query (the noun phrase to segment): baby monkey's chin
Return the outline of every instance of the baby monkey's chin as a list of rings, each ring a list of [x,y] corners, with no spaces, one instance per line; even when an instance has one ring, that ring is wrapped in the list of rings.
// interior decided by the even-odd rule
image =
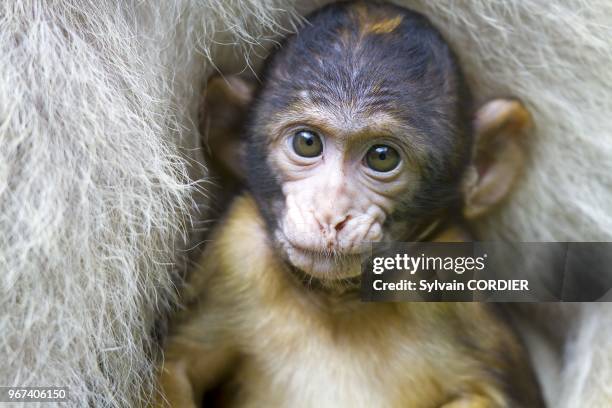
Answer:
[[[330,251],[305,249],[292,244],[286,239],[278,239],[280,247],[287,261],[294,267],[300,270],[306,274],[322,280],[340,280],[359,276],[361,272],[361,254],[353,251],[349,253],[338,252],[334,253]]]
[[[332,255],[323,253],[304,250],[297,248],[291,248],[285,251],[288,260],[294,267],[299,269],[305,273],[319,279],[326,280],[335,280],[351,278],[359,275],[361,271],[361,259],[360,255],[351,254],[349,255]]]

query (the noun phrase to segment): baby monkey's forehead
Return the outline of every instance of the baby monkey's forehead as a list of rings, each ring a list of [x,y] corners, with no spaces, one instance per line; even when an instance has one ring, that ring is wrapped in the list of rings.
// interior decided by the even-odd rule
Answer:
[[[314,13],[296,35],[288,37],[268,65],[257,112],[258,123],[278,127],[297,122],[307,123],[324,129],[333,125],[348,133],[365,133],[359,130],[376,128],[380,134],[401,134],[430,139],[437,144],[452,146],[468,135],[468,127],[464,122],[470,105],[469,92],[465,86],[460,68],[448,44],[426,17],[416,12],[389,4],[372,2],[343,2],[329,5]]]
[[[309,23],[294,36],[290,37],[272,61],[270,68],[268,86],[274,88],[279,95],[284,91],[287,98],[293,98],[306,91],[312,101],[321,104],[352,103],[357,108],[384,109],[388,112],[412,105],[419,106],[419,102],[444,102],[445,96],[454,101],[455,87],[460,71],[449,48],[443,38],[424,16],[412,11],[387,4],[358,2],[333,4],[324,8],[309,18]],[[432,107],[434,111],[441,111],[445,106]]]

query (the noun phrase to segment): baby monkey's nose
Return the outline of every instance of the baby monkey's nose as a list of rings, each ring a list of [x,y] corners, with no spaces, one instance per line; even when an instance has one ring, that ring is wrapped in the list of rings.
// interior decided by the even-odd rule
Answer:
[[[339,222],[334,225],[334,228],[336,232],[340,232],[346,225],[350,218],[350,215],[347,215]]]
[[[341,215],[335,216],[331,215],[327,215],[320,218],[316,217],[318,223],[322,233],[326,236],[325,237],[331,240],[335,239],[337,234],[344,229],[347,223],[351,217],[350,215]]]

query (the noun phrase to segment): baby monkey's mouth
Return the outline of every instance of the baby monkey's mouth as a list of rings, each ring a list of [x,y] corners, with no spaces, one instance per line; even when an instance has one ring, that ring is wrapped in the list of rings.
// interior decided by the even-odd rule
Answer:
[[[366,246],[361,245],[354,245],[342,247],[341,245],[319,245],[307,247],[298,243],[291,242],[281,231],[277,231],[276,238],[280,248],[286,260],[293,267],[298,269],[306,274],[322,280],[336,280],[354,277],[359,275],[361,271],[361,258]]]

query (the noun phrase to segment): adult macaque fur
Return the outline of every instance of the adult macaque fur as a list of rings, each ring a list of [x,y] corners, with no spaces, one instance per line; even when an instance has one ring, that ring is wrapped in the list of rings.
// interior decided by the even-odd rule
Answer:
[[[0,183],[0,350],[3,363],[0,384],[16,386],[67,385],[72,406],[141,406],[151,394],[154,321],[162,315],[173,288],[173,278],[166,265],[184,254],[183,237],[196,226],[187,221],[207,218],[193,209],[193,181],[204,176],[201,167],[186,170],[201,158],[200,139],[195,125],[201,100],[197,84],[204,83],[215,67],[226,73],[246,68],[245,55],[255,66],[264,47],[273,46],[262,27],[270,27],[282,35],[293,15],[302,14],[322,5],[315,1],[249,0],[228,3],[217,0],[158,2],[67,1],[38,3],[27,0],[0,4]],[[612,239],[611,189],[612,101],[612,51],[609,45],[612,5],[608,0],[535,2],[512,0],[494,4],[484,0],[427,2],[405,0],[396,3],[421,10],[442,30],[460,56],[471,87],[480,101],[499,95],[515,95],[529,107],[536,126],[528,138],[534,142],[525,176],[508,202],[475,224],[480,240],[544,241],[565,240],[608,241]],[[612,394],[612,305],[596,304],[533,305],[528,315],[534,330],[526,330],[551,407],[597,407],[610,405]],[[549,324],[555,343],[537,334]]]

